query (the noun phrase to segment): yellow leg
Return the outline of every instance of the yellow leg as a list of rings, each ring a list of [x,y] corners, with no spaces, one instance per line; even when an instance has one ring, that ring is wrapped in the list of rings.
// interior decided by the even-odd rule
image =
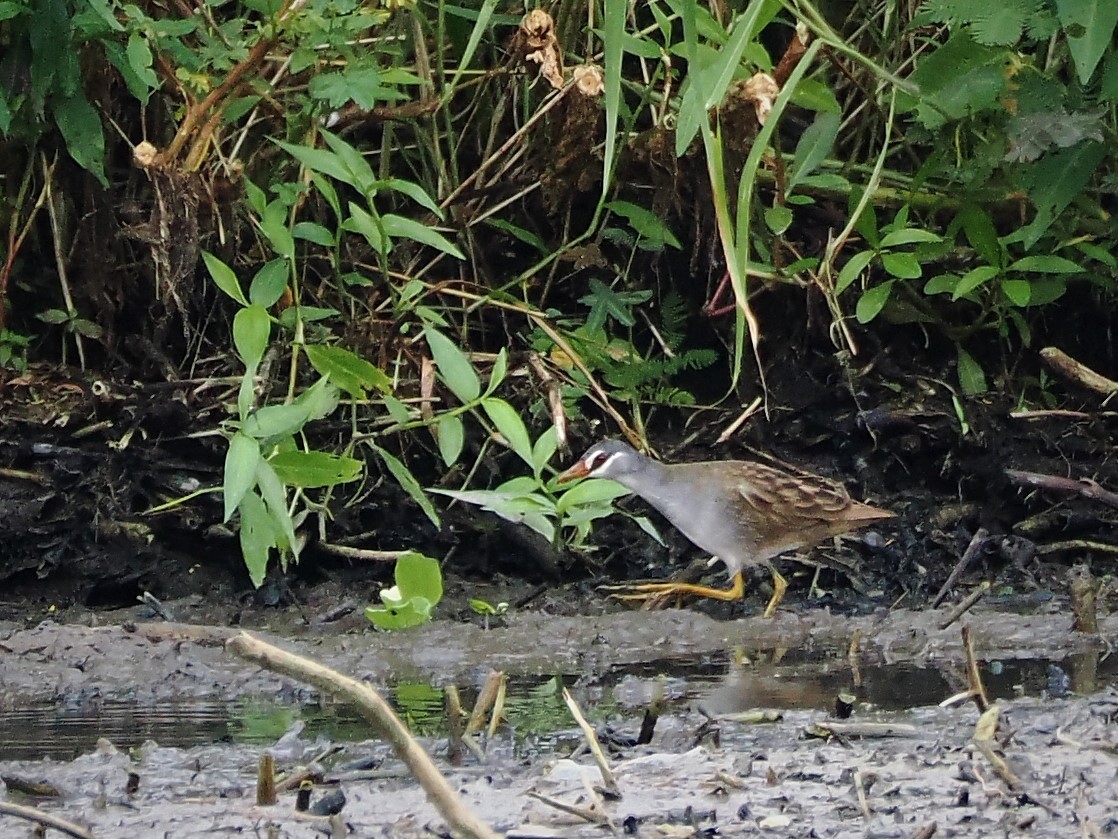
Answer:
[[[687,583],[663,582],[601,587],[606,590],[625,593],[610,594],[612,598],[628,601],[642,601],[671,595],[687,595],[727,601],[733,601],[741,599],[744,593],[743,574],[740,572],[735,574],[730,589],[721,589]]]
[[[764,618],[770,618],[783,598],[788,586],[786,579],[773,567],[772,574],[774,592],[768,604],[764,613]]]

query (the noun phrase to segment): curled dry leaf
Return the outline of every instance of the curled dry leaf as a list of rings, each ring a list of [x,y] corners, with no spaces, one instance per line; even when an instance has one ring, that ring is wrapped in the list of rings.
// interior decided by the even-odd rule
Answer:
[[[572,72],[572,79],[579,92],[585,96],[601,96],[604,91],[604,82],[601,68],[593,64],[578,65]]]
[[[741,92],[744,98],[753,102],[756,111],[758,123],[763,125],[772,109],[774,102],[780,91],[780,87],[772,76],[766,73],[756,73],[742,85]]]
[[[524,60],[540,64],[540,74],[557,90],[564,86],[561,51],[554,33],[554,21],[548,13],[540,9],[535,9],[526,14],[520,24],[519,33],[524,49]]]

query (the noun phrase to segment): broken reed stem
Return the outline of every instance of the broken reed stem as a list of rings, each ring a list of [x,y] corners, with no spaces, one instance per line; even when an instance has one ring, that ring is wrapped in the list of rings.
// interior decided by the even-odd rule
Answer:
[[[485,723],[487,712],[494,706],[500,685],[504,678],[504,673],[497,671],[491,670],[487,676],[484,685],[479,693],[464,733],[468,736],[480,731]]]
[[[603,785],[608,792],[614,795],[620,796],[620,792],[606,756],[603,751],[594,730],[582,714],[576,702],[568,689],[563,688],[563,697],[572,715],[581,729],[597,764],[603,780]]]
[[[327,695],[344,699],[354,705],[364,718],[370,722],[389,743],[423,788],[432,803],[447,822],[453,832],[469,839],[499,839],[499,835],[486,825],[461,799],[384,699],[369,686],[313,661],[293,654],[244,632],[227,641],[226,649],[241,658],[278,673],[314,686]]]
[[[979,528],[974,534],[962,556],[950,573],[948,578],[930,604],[933,609],[939,606],[954,587],[956,583],[969,566],[980,549],[985,543],[989,532],[984,528]]]
[[[502,673],[493,707],[487,732],[487,739],[492,740],[503,717],[507,692],[507,677]]]
[[[258,767],[258,775],[256,793],[256,802],[258,806],[269,806],[277,804],[277,799],[274,756],[270,752],[266,752],[261,756]]]
[[[948,628],[958,620],[987,594],[991,588],[991,581],[985,580],[953,609],[947,615],[939,624],[939,629],[943,630]]]
[[[961,630],[961,636],[966,658],[966,666],[969,688],[980,713],[984,713],[989,709],[990,705],[979,671],[977,660],[975,656],[971,629],[969,625],[962,625]]]
[[[872,814],[869,805],[864,783],[863,772],[859,769],[854,771],[853,778],[855,788],[860,809],[864,818],[868,821],[872,818]]]
[[[606,814],[593,809],[567,803],[561,800],[532,791],[528,791],[526,795],[556,809],[582,819],[593,824],[606,825],[610,822]]]
[[[852,676],[852,683],[855,688],[861,687],[862,683],[859,662],[860,644],[862,637],[862,630],[859,628],[854,631],[848,647],[847,656]]]
[[[96,835],[89,830],[82,826],[36,808],[7,802],[0,801],[0,813],[12,816],[36,823],[44,827],[57,830],[77,839],[97,839]]]

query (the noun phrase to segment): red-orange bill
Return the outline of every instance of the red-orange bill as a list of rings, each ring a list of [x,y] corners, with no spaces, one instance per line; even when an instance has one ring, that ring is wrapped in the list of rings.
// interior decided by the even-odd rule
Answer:
[[[557,476],[556,483],[561,484],[570,482],[580,478],[584,478],[589,474],[589,470],[583,461],[578,461],[564,472]]]

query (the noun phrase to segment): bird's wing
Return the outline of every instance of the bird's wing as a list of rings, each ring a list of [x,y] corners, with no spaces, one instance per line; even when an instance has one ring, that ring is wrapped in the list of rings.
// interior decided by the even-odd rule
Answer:
[[[772,520],[794,527],[833,521],[851,506],[851,499],[844,487],[818,476],[796,475],[758,463],[741,462],[736,465],[737,487],[742,499],[759,512]]]

